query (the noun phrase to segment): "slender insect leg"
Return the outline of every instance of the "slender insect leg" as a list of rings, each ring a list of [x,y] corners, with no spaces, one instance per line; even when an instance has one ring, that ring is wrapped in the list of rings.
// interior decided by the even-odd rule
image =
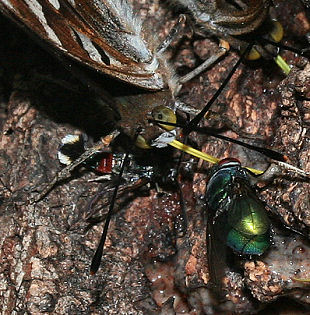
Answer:
[[[183,25],[186,21],[186,16],[183,14],[181,14],[175,26],[171,29],[169,33],[162,43],[157,47],[156,51],[159,55],[160,54],[166,51],[166,50],[171,44],[174,40],[180,38],[180,34],[184,29],[184,25]]]
[[[179,84],[183,84],[189,81],[200,74],[226,54],[229,49],[229,45],[226,41],[221,41],[219,46],[219,50],[206,60],[199,66],[187,74],[182,77],[179,78]]]
[[[245,57],[251,49],[254,43],[250,43],[246,49],[242,54],[237,62],[232,69],[229,74],[216,92],[208,102],[205,107],[201,110],[199,114],[194,117],[187,125],[187,127],[183,129],[184,134],[188,134],[192,131],[194,127],[196,127],[199,123],[205,116],[205,115],[209,110],[218,97],[222,92],[241,63]]]
[[[104,246],[109,226],[110,221],[112,217],[115,202],[117,197],[118,189],[120,185],[122,176],[126,165],[129,158],[129,154],[127,152],[122,163],[121,169],[118,177],[117,180],[110,203],[109,209],[106,218],[103,231],[96,251],[91,263],[90,270],[91,275],[93,275],[98,271],[103,253]]]
[[[274,162],[270,164],[268,168],[265,170],[263,174],[255,176],[251,176],[252,182],[255,183],[258,181],[264,181],[269,182],[273,180],[274,178],[284,174],[285,170],[287,172],[291,172],[297,176],[301,177],[305,180],[309,182],[310,182],[310,173],[302,170],[292,165],[285,162],[278,161],[274,161]]]
[[[93,147],[85,151],[80,157],[63,169],[53,178],[51,182],[46,185],[43,189],[31,202],[32,203],[39,201],[46,196],[57,183],[66,179],[70,177],[73,170],[82,163],[93,155],[99,152],[110,152],[110,148],[108,148],[109,144],[119,135],[119,131],[115,131],[96,143]]]

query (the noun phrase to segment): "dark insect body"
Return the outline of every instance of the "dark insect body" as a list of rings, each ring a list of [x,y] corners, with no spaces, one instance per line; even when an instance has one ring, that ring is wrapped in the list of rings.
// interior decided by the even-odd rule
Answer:
[[[112,179],[108,177],[116,176],[120,171],[122,162],[125,154],[123,153],[101,152],[103,153],[98,153],[92,156],[81,165],[95,172],[100,175],[107,175],[106,179]],[[86,138],[82,135],[67,135],[62,141],[62,145],[58,152],[58,158],[61,163],[65,165],[69,165],[87,150],[86,143]],[[126,166],[127,171],[126,171],[123,179],[129,182],[134,182],[143,177],[145,178],[149,178],[153,176],[153,170],[152,166],[145,166],[137,164],[132,153],[129,157],[129,162]]]
[[[108,206],[109,210],[104,215],[105,222],[103,235],[92,262],[91,269],[91,274],[96,273],[100,265],[110,220],[113,213],[116,200],[125,200],[135,191],[146,186],[149,188],[155,187],[158,192],[158,200],[165,194],[160,192],[162,188],[167,189],[171,195],[178,195],[180,199],[173,212],[178,212],[177,217],[172,225],[171,229],[177,237],[184,235],[186,228],[186,218],[181,189],[178,183],[176,176],[175,165],[177,161],[173,154],[172,148],[167,148],[159,152],[155,149],[151,150],[136,150],[130,153],[118,152],[116,143],[123,139],[116,139],[111,152],[97,152],[81,163],[82,167],[95,172],[99,176],[92,180],[102,183],[99,187],[98,192],[90,199],[86,208],[85,212],[81,214],[79,220],[85,219],[90,223],[99,221],[95,218],[101,209]],[[67,135],[63,140],[58,152],[58,158],[61,163],[69,166],[87,150],[86,143],[86,136],[80,135]],[[154,258],[162,259],[173,252],[172,246],[169,245],[170,249],[159,254]],[[175,243],[175,236],[171,236],[171,243]],[[153,243],[152,248],[158,245]]]
[[[168,184],[173,186],[175,171],[174,166],[177,160],[171,156],[172,149],[166,149],[164,157],[157,152],[149,150],[137,150],[128,154],[128,157],[121,180],[123,185],[129,191],[146,184],[150,182],[156,183],[160,183],[167,186]],[[81,166],[96,173],[99,176],[93,180],[111,182],[111,186],[119,175],[126,153],[117,151],[117,148],[109,152],[100,152],[96,153],[82,163]],[[62,144],[58,151],[58,160],[65,165],[70,165],[87,150],[87,139],[86,135],[68,135],[62,139]]]

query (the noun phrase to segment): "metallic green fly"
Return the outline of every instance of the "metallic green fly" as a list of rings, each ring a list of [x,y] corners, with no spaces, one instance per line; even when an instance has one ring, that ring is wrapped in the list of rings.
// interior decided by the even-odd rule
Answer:
[[[222,280],[225,274],[225,269],[227,265],[227,246],[232,249],[235,254],[242,255],[261,255],[267,250],[271,242],[270,229],[271,225],[263,203],[257,196],[254,190],[251,186],[250,180],[249,171],[241,166],[240,162],[237,159],[229,158],[220,161],[212,170],[207,186],[206,193],[208,229],[207,243],[211,283],[214,288],[220,292]]]

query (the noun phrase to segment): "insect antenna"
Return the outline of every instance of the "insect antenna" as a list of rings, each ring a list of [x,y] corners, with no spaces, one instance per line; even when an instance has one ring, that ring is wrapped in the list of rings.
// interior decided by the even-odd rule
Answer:
[[[287,156],[274,150],[250,144],[236,139],[225,136],[220,134],[212,128],[208,127],[193,127],[192,131],[198,132],[198,133],[212,136],[216,138],[240,145],[244,147],[255,151],[263,154],[267,157],[280,162],[286,162],[288,158],[287,157]],[[173,123],[165,122],[166,125],[169,125],[182,128],[186,128],[188,126],[186,125],[177,123]],[[159,124],[164,122],[157,120],[151,119],[148,121]],[[183,144],[186,145],[186,141],[183,141]]]
[[[235,139],[216,133],[215,131],[210,128],[206,127],[196,127],[192,130],[201,133],[199,134],[204,134],[212,136],[216,138],[240,145],[244,147],[255,151],[263,154],[267,157],[277,161],[284,162],[288,161],[287,160],[287,156],[283,154],[273,150],[267,148],[261,147],[254,145]]]
[[[290,51],[298,54],[302,56],[305,56],[309,54],[310,52],[310,48],[306,48],[302,49],[295,48],[287,45],[281,44],[280,42],[276,42],[267,38],[262,37],[257,40],[266,43],[274,46],[281,49]]]
[[[119,186],[120,186],[123,173],[126,165],[129,159],[129,153],[127,152],[124,157],[118,177],[115,186],[112,197],[111,198],[109,209],[106,218],[103,231],[96,251],[92,260],[91,266],[90,267],[90,271],[91,275],[93,275],[98,271],[103,253],[103,250],[107,234],[110,221],[112,216],[115,203],[118,191]]]

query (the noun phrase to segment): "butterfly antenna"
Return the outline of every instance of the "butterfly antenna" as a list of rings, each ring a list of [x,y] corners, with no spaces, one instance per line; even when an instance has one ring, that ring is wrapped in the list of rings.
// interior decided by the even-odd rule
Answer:
[[[107,214],[103,231],[96,251],[91,264],[90,271],[91,275],[93,275],[98,271],[103,253],[103,250],[108,230],[109,225],[113,212],[114,206],[118,191],[121,181],[124,170],[129,158],[129,153],[127,152],[123,160],[119,174],[117,180],[113,193],[110,204],[109,209]]]

